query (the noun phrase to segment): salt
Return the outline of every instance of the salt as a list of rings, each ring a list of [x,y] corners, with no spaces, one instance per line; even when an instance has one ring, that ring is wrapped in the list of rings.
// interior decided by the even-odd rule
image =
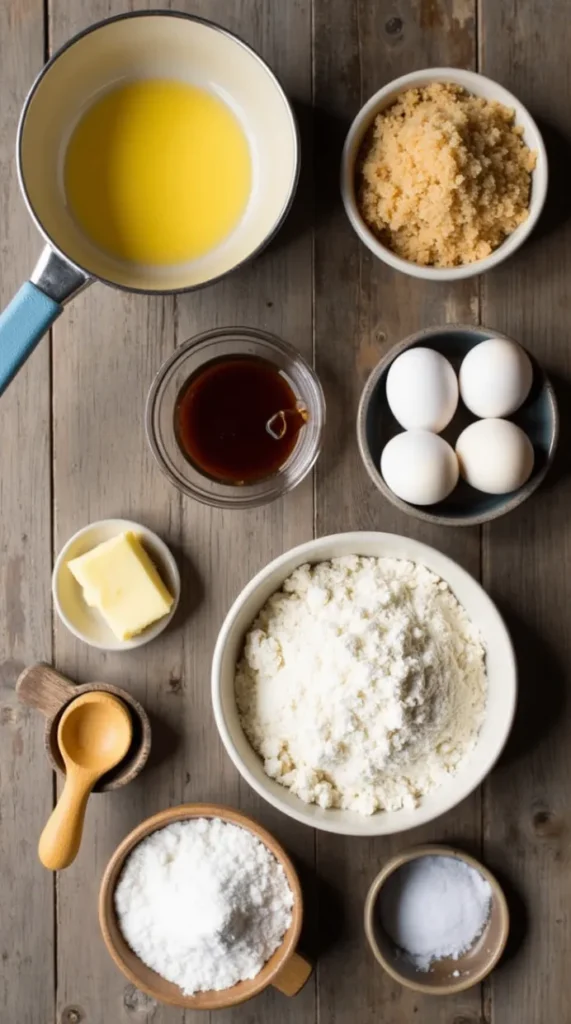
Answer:
[[[379,900],[379,909],[381,924],[388,936],[406,955],[418,970],[428,971],[432,962],[446,957],[456,960],[470,949],[483,932],[490,915],[492,892],[489,884],[480,873],[458,858],[430,854],[407,863],[391,875],[382,889]]]

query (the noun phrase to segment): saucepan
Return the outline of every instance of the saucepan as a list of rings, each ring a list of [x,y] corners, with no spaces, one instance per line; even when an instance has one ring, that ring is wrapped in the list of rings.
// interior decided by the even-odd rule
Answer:
[[[299,142],[294,113],[280,85],[268,66],[248,45],[218,25],[190,15],[168,11],[135,12],[99,22],[69,41],[41,71],[26,100],[18,128],[17,157],[20,186],[31,215],[47,243],[29,281],[24,284],[0,317],[0,395],[69,300],[96,279],[119,289],[149,293],[171,293],[192,290],[224,276],[261,250],[279,228],[291,205],[299,174]],[[251,184],[248,202],[238,224],[223,242],[197,259],[165,266],[126,262],[93,244],[74,219],[64,192],[63,168],[66,149],[75,126],[94,101],[118,83],[147,78],[174,79],[207,89],[228,105],[242,127],[250,150]]]

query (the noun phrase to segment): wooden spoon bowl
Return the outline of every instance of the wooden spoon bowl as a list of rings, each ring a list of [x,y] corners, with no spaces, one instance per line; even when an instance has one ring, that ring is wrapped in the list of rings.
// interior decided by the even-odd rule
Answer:
[[[125,838],[113,855],[104,873],[99,894],[99,920],[105,944],[116,965],[128,980],[157,1001],[182,1008],[209,1010],[225,1008],[239,1004],[255,996],[270,984],[286,995],[293,996],[299,992],[311,974],[311,965],[295,951],[302,925],[303,905],[300,883],[292,862],[273,836],[254,821],[236,810],[212,804],[187,804],[165,810],[144,821]],[[264,843],[282,866],[294,897],[291,924],[283,939],[282,943],[255,978],[241,982],[231,988],[218,991],[199,992],[191,996],[184,995],[179,987],[165,979],[143,963],[126,942],[120,930],[114,904],[115,889],[127,858],[136,846],[150,834],[175,822],[198,818],[211,818],[215,817],[244,828]]]
[[[39,663],[25,669],[18,678],[16,688],[18,699],[26,705],[42,712],[46,719],[44,743],[47,755],[54,769],[65,776],[65,767],[58,744],[57,733],[62,714],[72,701],[84,694],[97,691],[110,694],[118,698],[126,705],[132,723],[132,740],[127,754],[117,766],[103,776],[94,787],[94,792],[105,792],[114,790],[134,780],[145,766],[151,748],[151,727],[146,711],[138,701],[127,691],[107,683],[97,682],[77,685],[47,664]]]
[[[66,783],[41,836],[38,851],[40,860],[45,867],[53,871],[62,870],[71,864],[79,851],[87,802],[95,784],[101,777],[122,761],[129,749],[132,737],[132,722],[127,706],[115,696],[99,691],[84,694],[70,702],[60,719],[58,730],[58,743],[66,768]]]

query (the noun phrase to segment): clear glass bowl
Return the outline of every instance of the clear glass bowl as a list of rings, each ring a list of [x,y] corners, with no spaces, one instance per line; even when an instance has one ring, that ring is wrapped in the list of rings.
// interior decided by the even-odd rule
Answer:
[[[320,383],[313,370],[297,350],[279,338],[258,330],[239,327],[215,330],[201,334],[182,345],[161,367],[150,389],[146,409],[146,429],[148,441],[160,468],[176,487],[184,493],[208,505],[229,508],[249,508],[271,502],[298,485],[311,470],[320,452],[325,421],[325,401]],[[284,465],[270,476],[251,483],[233,485],[212,479],[189,461],[180,448],[175,433],[175,408],[181,389],[191,376],[208,363],[224,357],[253,356],[269,361],[284,375],[297,398],[308,411],[309,419],[300,431],[295,447]]]

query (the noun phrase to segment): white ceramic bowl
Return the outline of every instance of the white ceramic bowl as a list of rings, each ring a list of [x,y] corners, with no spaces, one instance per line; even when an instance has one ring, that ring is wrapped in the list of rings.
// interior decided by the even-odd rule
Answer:
[[[127,651],[144,645],[162,633],[174,616],[179,601],[181,584],[179,570],[172,554],[164,542],[152,531],[138,523],[121,519],[107,519],[89,524],[73,535],[60,552],[55,564],[52,580],[52,591],[55,608],[61,620],[71,633],[90,646],[109,651]],[[131,640],[121,641],[115,635],[97,610],[87,605],[83,598],[82,589],[69,569],[67,563],[105,541],[126,531],[133,531],[138,535],[174,599],[170,612]]]
[[[518,249],[532,231],[541,213],[546,198],[548,179],[548,163],[544,143],[536,123],[519,100],[499,84],[475,72],[452,68],[435,68],[412,72],[391,82],[376,92],[361,109],[352,123],[344,145],[341,169],[341,193],[347,215],[358,236],[374,255],[393,268],[414,277],[436,281],[452,281],[479,275],[502,262]],[[421,265],[402,259],[381,243],[362,218],[358,208],[355,193],[355,165],[364,136],[377,114],[394,102],[397,96],[408,89],[422,87],[434,82],[455,83],[474,95],[499,102],[515,111],[516,124],[523,128],[523,137],[529,148],[537,153],[537,163],[532,175],[532,189],[528,218],[503,243],[486,258],[469,264],[450,268],[439,268]]]
[[[510,637],[497,609],[480,585],[460,566],[436,550],[412,539],[384,533],[354,532],[317,539],[290,550],[266,566],[244,589],[231,608],[221,628],[214,653],[212,673],[212,698],[217,727],[227,751],[242,776],[258,794],[283,813],[311,827],[339,834],[362,836],[373,836],[401,832],[432,820],[454,807],[474,790],[493,767],[503,748],[511,728],[516,702],[516,663]],[[418,807],[363,816],[351,811],[323,808],[303,803],[298,797],[266,775],[261,761],[250,745],[240,725],[234,694],[234,675],[244,636],[261,607],[295,569],[306,562],[313,563],[349,554],[407,559],[424,564],[446,581],[481,633],[486,650],[488,697],[485,719],[475,748],[456,774],[424,798]]]

